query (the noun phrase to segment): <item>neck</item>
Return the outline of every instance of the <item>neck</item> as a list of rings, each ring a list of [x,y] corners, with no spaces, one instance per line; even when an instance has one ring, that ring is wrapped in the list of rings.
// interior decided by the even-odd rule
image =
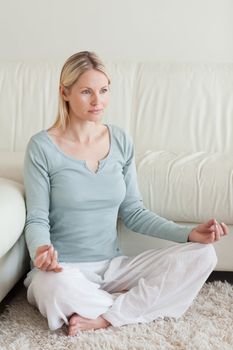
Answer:
[[[72,122],[72,119],[70,123],[67,127],[64,133],[64,137],[65,135],[69,140],[73,142],[77,142],[81,144],[85,144],[92,143],[98,136],[99,135],[102,124],[100,123],[86,121],[82,122],[83,121]]]

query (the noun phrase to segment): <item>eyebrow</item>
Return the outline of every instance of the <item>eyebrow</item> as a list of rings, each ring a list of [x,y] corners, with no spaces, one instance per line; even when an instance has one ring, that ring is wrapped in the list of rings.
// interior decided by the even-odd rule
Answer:
[[[85,86],[84,87],[80,87],[80,89],[88,89],[92,90],[92,88]],[[101,89],[106,88],[110,86],[108,85],[106,85],[100,88]]]

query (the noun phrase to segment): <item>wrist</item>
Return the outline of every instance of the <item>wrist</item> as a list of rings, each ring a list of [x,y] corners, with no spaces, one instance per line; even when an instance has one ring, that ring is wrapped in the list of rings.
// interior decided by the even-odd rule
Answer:
[[[192,236],[195,230],[196,229],[192,229],[188,236],[188,238],[187,242],[192,242],[193,241]]]

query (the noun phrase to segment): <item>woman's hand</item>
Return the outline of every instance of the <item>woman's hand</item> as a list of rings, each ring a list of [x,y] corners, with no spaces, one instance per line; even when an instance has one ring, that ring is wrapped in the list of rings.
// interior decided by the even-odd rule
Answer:
[[[37,268],[43,271],[48,271],[61,272],[62,268],[59,264],[57,259],[58,255],[57,252],[52,245],[45,245],[37,248],[35,257],[34,264]]]
[[[204,244],[210,243],[214,243],[214,242],[219,240],[222,236],[224,236],[228,234],[228,227],[223,223],[219,224],[215,219],[210,219],[207,223],[201,224],[194,228],[189,235],[188,240],[189,241],[193,242],[206,243]]]

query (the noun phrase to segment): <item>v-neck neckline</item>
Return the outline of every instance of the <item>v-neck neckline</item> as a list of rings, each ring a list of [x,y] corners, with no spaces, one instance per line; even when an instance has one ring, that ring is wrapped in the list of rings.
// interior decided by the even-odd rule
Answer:
[[[46,130],[41,131],[46,135],[47,139],[56,149],[56,150],[66,158],[67,158],[77,163],[82,163],[85,167],[91,174],[96,175],[100,172],[107,160],[111,157],[113,144],[113,139],[111,127],[109,124],[102,124],[107,127],[109,135],[109,150],[107,155],[103,158],[99,160],[98,161],[98,166],[96,171],[93,170],[88,167],[87,162],[85,159],[77,159],[66,153],[55,143],[48,133],[48,131]]]

